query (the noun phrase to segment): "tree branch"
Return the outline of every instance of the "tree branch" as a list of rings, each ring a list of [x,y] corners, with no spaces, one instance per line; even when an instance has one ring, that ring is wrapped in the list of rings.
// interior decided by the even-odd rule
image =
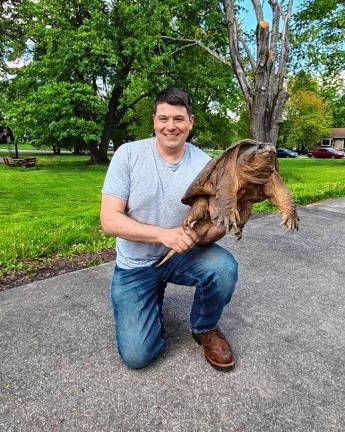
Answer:
[[[239,82],[244,95],[246,101],[249,107],[251,106],[252,102],[252,90],[246,75],[243,64],[243,61],[239,52],[238,39],[238,32],[235,19],[234,12],[234,0],[223,0],[224,7],[225,11],[226,21],[229,37],[229,44],[230,54],[232,62],[232,68]]]
[[[231,67],[231,64],[225,59],[214,51],[208,47],[201,41],[197,39],[178,38],[174,37],[166,36],[162,35],[161,37],[164,39],[173,41],[188,42],[189,42],[189,45],[187,45],[181,48],[182,49],[188,47],[186,46],[196,45],[200,47],[210,54],[212,56],[222,63],[226,65]]]
[[[288,41],[289,29],[289,20],[291,15],[293,0],[289,0],[287,10],[283,19],[282,43],[282,45],[278,73],[278,83],[277,90],[278,92],[282,89],[283,85],[286,67],[287,60],[289,52],[289,45]]]
[[[245,40],[243,36],[239,35],[238,34],[238,39],[241,43],[247,54],[247,56],[249,60],[251,67],[254,72],[255,68],[255,61]]]
[[[194,41],[193,43],[188,43],[190,44],[184,45],[184,46],[177,49],[172,52],[171,55],[173,55],[182,50],[192,46],[196,46],[197,45]]]
[[[259,22],[264,20],[263,10],[261,4],[259,0],[251,0],[256,14],[257,21],[259,24]]]
[[[279,26],[280,16],[281,10],[279,2],[276,0],[268,0],[268,2],[271,7],[273,15],[272,22],[272,26],[270,42],[270,48],[272,52],[273,57],[275,57],[279,32]]]
[[[265,21],[260,21],[257,26],[256,32],[257,50],[257,62],[256,67],[265,67],[266,65],[266,61],[268,60],[267,56],[269,55],[269,43],[268,39],[269,35],[269,24]]]
[[[133,102],[129,104],[126,110],[127,111],[129,109],[133,108],[140,100],[149,96],[151,95],[149,94],[151,93],[148,92],[144,93],[137,97]]]
[[[280,3],[276,0],[267,0],[272,10],[273,17],[272,20],[272,27],[270,41],[270,57],[271,67],[269,79],[269,87],[271,90],[269,96],[269,105],[272,110],[273,108],[274,101],[275,95],[275,90],[274,92],[275,87],[276,71],[275,64],[277,52],[277,48],[279,32],[279,26],[281,10]]]

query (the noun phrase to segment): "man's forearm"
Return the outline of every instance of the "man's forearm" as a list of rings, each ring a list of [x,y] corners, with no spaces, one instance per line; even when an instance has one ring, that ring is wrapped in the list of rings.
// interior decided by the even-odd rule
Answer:
[[[101,217],[101,223],[103,231],[109,234],[112,234],[121,238],[132,241],[137,241],[149,243],[156,243],[160,242],[160,235],[163,228],[157,226],[140,223],[120,212],[116,212],[116,214],[112,215],[111,219],[106,217]]]
[[[226,233],[225,229],[219,228],[218,227],[214,225],[207,232],[204,236],[200,238],[199,242],[196,244],[201,245],[206,245],[217,241],[225,235]]]

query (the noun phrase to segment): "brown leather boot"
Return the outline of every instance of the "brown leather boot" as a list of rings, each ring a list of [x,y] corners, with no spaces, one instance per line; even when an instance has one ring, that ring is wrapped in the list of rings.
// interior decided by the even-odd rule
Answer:
[[[233,355],[231,349],[230,345],[226,338],[219,328],[203,333],[196,333],[192,332],[192,336],[198,344],[203,346],[205,357],[208,362],[215,368],[218,370],[229,370],[235,366],[235,360]]]

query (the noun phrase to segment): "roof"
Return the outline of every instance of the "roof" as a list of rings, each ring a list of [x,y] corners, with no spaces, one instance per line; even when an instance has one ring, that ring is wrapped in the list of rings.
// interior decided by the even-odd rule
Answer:
[[[334,128],[332,129],[330,134],[332,138],[345,138],[345,128]]]

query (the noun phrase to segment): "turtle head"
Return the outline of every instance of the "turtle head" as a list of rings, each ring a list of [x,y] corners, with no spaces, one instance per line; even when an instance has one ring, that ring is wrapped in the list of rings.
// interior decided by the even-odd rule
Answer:
[[[276,150],[274,145],[270,143],[262,143],[258,142],[254,145],[246,146],[239,151],[239,161],[245,171],[252,174],[252,175],[264,178],[270,176],[276,167]]]
[[[270,143],[258,143],[257,149],[256,152],[256,157],[261,159],[267,162],[268,161],[274,161],[276,157],[276,150],[274,145]]]
[[[266,164],[267,164],[267,161],[273,161],[276,157],[276,150],[274,145],[270,143],[258,143],[255,145],[249,145],[241,147],[239,151],[239,156],[243,162],[251,163],[255,160],[259,161],[260,160]]]

